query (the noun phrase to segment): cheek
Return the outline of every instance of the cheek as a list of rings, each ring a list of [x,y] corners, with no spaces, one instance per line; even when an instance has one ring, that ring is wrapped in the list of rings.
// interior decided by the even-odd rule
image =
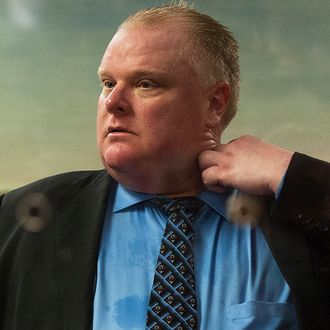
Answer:
[[[196,108],[196,104],[191,99],[184,102],[176,95],[170,95],[170,96],[159,99],[148,104],[146,103],[139,107],[139,113],[136,112],[139,118],[137,121],[140,128],[143,128],[144,133],[147,134],[148,138],[155,138],[160,143],[166,141],[171,141],[175,140],[175,143],[178,143],[178,139],[182,139],[187,136],[191,137],[193,133],[198,135],[205,131],[205,127],[200,111]],[[157,144],[157,141],[153,142]]]
[[[97,108],[97,115],[99,116],[102,111],[103,111],[104,107],[105,99],[103,95],[101,93],[98,99]]]
[[[96,118],[96,135],[98,142],[100,139],[102,127],[101,123],[102,125],[102,122],[101,117],[99,112],[98,111]]]
[[[99,97],[98,103],[98,107],[96,117],[96,136],[98,147],[101,142],[102,142],[103,138],[104,129],[104,125],[106,113],[106,111],[104,111],[103,100],[102,102],[101,97]]]

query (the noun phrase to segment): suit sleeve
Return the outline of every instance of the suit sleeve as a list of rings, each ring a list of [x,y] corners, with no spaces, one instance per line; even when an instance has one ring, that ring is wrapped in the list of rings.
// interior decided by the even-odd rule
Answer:
[[[273,216],[279,221],[284,221],[298,226],[310,237],[315,240],[330,252],[330,163],[313,158],[299,153],[295,153],[290,164],[279,196],[273,209]]]

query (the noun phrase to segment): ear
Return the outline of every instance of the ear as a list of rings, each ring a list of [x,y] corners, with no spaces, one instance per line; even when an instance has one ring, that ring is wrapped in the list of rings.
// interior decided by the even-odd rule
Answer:
[[[223,81],[219,81],[209,89],[209,106],[208,111],[206,115],[206,124],[208,128],[221,127],[221,121],[227,109],[228,104],[230,96],[230,89],[229,84]]]

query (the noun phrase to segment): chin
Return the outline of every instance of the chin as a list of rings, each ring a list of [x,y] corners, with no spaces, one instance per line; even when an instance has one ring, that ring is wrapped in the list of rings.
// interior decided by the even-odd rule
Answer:
[[[127,164],[119,163],[121,162],[107,161],[103,160],[104,165],[105,169],[110,176],[117,182],[121,184],[128,189],[133,191],[144,192],[149,192],[145,191],[146,185],[145,179],[141,178],[140,175],[141,171],[137,170],[135,166],[133,168]]]
[[[103,163],[106,168],[107,169],[111,169],[115,171],[124,172],[126,172],[129,168],[133,168],[136,167],[136,166],[138,159],[136,152],[136,151],[129,149],[131,148],[126,148],[111,146],[104,152],[101,156]]]
[[[106,169],[112,169],[118,171],[124,171],[124,170],[127,165],[127,161],[122,157],[117,157],[113,155],[111,157],[107,156],[106,155],[103,159],[103,163]]]

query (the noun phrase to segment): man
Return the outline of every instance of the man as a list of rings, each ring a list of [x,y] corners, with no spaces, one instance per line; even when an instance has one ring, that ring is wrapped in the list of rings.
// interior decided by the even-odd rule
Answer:
[[[42,180],[2,196],[0,219],[0,321],[3,329],[143,329],[261,329],[326,329],[330,324],[328,312],[330,258],[329,253],[329,164],[306,156],[284,150],[248,136],[237,139],[226,145],[220,144],[221,134],[236,113],[239,85],[239,71],[236,41],[224,27],[210,18],[187,7],[179,5],[154,8],[136,13],[122,24],[106,49],[99,68],[99,74],[103,87],[98,103],[97,126],[98,147],[106,171],[89,171],[64,174]],[[197,311],[174,313],[172,301],[156,303],[165,310],[163,319],[157,320],[158,310],[152,308],[155,271],[164,231],[170,221],[158,204],[192,196],[203,202],[198,215],[190,214],[195,238],[193,246],[195,279],[191,287],[196,289]],[[233,226],[226,218],[226,201],[233,188],[254,195],[278,196],[257,228]]]

